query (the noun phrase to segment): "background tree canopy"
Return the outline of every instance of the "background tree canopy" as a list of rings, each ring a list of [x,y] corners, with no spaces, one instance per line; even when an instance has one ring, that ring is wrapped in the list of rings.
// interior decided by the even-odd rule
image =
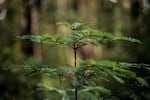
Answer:
[[[67,22],[71,23],[76,22],[85,22],[89,24],[89,26],[83,26],[87,28],[90,27],[97,30],[111,33],[115,36],[128,36],[136,38],[142,41],[142,44],[138,45],[137,44],[119,43],[118,42],[105,45],[101,45],[98,47],[93,47],[90,45],[85,46],[79,49],[78,60],[83,59],[85,60],[92,57],[97,60],[101,60],[106,59],[110,60],[125,61],[137,63],[143,63],[150,64],[150,52],[149,54],[150,46],[150,27],[149,29],[150,23],[150,0],[0,0],[0,61],[0,99],[13,99],[30,100],[34,99],[36,100],[40,100],[44,97],[48,97],[49,93],[37,90],[35,94],[36,86],[35,84],[39,81],[50,84],[55,84],[55,82],[53,83],[44,76],[43,75],[31,77],[26,77],[25,73],[20,67],[20,65],[28,63],[32,65],[38,66],[44,64],[48,64],[56,66],[64,64],[73,65],[73,52],[68,48],[61,46],[50,46],[46,44],[39,44],[24,40],[22,41],[17,41],[15,36],[24,35],[48,34],[51,35],[56,34],[60,34],[64,36],[69,34],[72,31],[62,25],[56,25],[57,22]],[[143,69],[132,69],[140,76],[145,77],[150,84],[150,73]],[[141,99],[150,99],[150,92],[139,92],[139,96],[141,96]],[[119,86],[115,87],[116,82],[112,79],[112,84],[108,84],[111,89],[115,90],[121,87]],[[131,87],[137,91],[147,91],[147,88],[142,88]],[[125,99],[126,95],[119,94],[118,97]]]

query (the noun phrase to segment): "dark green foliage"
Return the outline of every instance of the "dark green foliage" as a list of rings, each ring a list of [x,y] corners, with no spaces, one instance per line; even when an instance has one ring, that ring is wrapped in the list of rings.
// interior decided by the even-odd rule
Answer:
[[[82,100],[99,100],[100,97],[102,99],[109,98],[116,95],[111,94],[111,90],[108,88],[104,86],[103,82],[108,82],[112,79],[114,79],[118,82],[122,84],[126,84],[126,80],[134,80],[134,82],[138,82],[139,87],[147,87],[149,86],[146,80],[140,76],[139,76],[131,69],[138,68],[138,69],[143,68],[149,71],[149,65],[145,64],[128,63],[124,62],[106,61],[96,61],[92,59],[90,60],[82,61],[82,63],[78,68],[76,65],[76,53],[77,49],[85,45],[92,44],[98,46],[99,44],[103,44],[118,41],[126,41],[136,43],[142,43],[138,40],[130,37],[116,37],[112,35],[113,34],[107,32],[103,32],[91,29],[83,29],[82,30],[83,26],[88,25],[88,23],[81,23],[77,22],[72,24],[59,22],[61,23],[57,23],[57,25],[64,25],[72,30],[71,34],[66,36],[54,35],[28,35],[18,36],[17,38],[22,40],[26,39],[34,42],[49,43],[51,44],[49,45],[66,45],[70,47],[74,50],[75,66],[60,66],[60,67],[44,65],[39,66],[31,65],[24,65],[23,67],[29,76],[40,74],[46,74],[52,78],[58,79],[60,83],[60,87],[56,87],[48,86],[44,84],[39,84],[39,89],[43,90],[52,91],[57,93],[61,95],[61,100],[72,100],[72,98],[78,98]],[[65,83],[62,82],[62,78],[66,80],[68,81]],[[131,98],[135,98],[135,94],[131,96]],[[97,81],[101,81],[102,83],[100,84],[99,85]],[[95,80],[96,77],[96,82]]]
[[[137,76],[136,73],[131,70],[131,68],[135,67],[140,69],[140,68],[149,66],[150,65],[142,64],[138,64],[122,62],[109,61],[105,61],[97,62],[93,60],[89,60],[91,61],[86,61],[87,66],[92,67],[92,68],[97,69],[93,72],[98,71],[97,74],[100,73],[105,75],[109,75],[113,78],[117,80],[118,82],[123,83],[124,83],[124,80],[120,78],[130,78],[128,79],[132,78],[135,79],[143,86],[148,86],[148,83],[142,78]],[[97,68],[93,68],[95,67],[97,67]],[[98,70],[99,69],[101,70]]]

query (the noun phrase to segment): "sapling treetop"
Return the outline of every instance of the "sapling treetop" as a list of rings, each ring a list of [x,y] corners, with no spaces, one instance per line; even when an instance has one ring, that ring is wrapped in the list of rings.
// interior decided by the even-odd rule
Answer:
[[[25,40],[29,40],[33,42],[44,43],[51,45],[66,45],[73,49],[74,51],[74,67],[72,66],[67,66],[61,65],[63,66],[58,67],[47,65],[41,65],[38,67],[30,65],[24,65],[23,67],[27,72],[30,75],[35,75],[41,73],[46,73],[50,76],[57,76],[54,78],[58,78],[60,82],[60,87],[62,88],[59,88],[48,86],[44,84],[39,84],[40,88],[44,88],[49,91],[54,91],[61,95],[63,95],[62,96],[61,100],[71,100],[72,96],[76,100],[83,100],[87,99],[94,100],[98,100],[101,98],[102,100],[108,97],[115,96],[111,94],[111,90],[107,88],[102,85],[97,84],[95,80],[95,78],[98,82],[98,80],[110,82],[111,77],[112,78],[119,82],[123,84],[125,83],[127,79],[132,79],[142,86],[148,87],[149,86],[146,80],[142,77],[138,76],[135,72],[130,69],[135,68],[144,68],[148,70],[149,70],[149,65],[145,64],[140,64],[123,62],[109,61],[108,60],[102,61],[96,61],[93,59],[82,61],[81,65],[78,66],[80,67],[76,67],[76,56],[77,50],[81,47],[89,44],[97,46],[101,44],[106,44],[117,41],[124,41],[141,44],[141,41],[137,39],[129,37],[123,36],[117,37],[108,32],[104,32],[97,30],[89,28],[84,30],[84,26],[89,24],[88,23],[84,23],[76,22],[71,24],[67,23],[60,22],[56,24],[59,25],[64,25],[70,29],[71,33],[68,35],[52,35],[48,34],[36,35],[27,35],[17,36],[18,39]],[[62,77],[68,79],[68,84],[67,82],[68,87],[64,87],[61,80]],[[69,93],[71,92],[75,93],[73,94]]]

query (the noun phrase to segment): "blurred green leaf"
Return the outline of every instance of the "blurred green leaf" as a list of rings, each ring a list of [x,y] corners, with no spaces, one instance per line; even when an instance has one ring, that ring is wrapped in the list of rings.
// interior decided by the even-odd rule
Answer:
[[[123,62],[107,61],[103,60],[105,61],[95,61],[91,59],[89,60],[83,61],[83,65],[90,68],[90,70],[93,70],[95,72],[99,71],[100,72],[104,71],[102,72],[104,73],[100,73],[104,75],[110,74],[109,75],[116,80],[121,83],[124,83],[124,80],[122,79],[131,79],[129,78],[135,79],[143,86],[148,86],[148,83],[142,78],[137,76],[135,72],[131,70],[133,69],[130,68],[145,68],[145,69],[150,65],[144,64],[129,63]]]
[[[126,41],[133,42],[141,44],[142,42],[140,40],[129,37],[127,37],[121,36],[123,37],[116,37],[115,40],[124,41]]]
[[[87,91],[79,91],[79,96],[81,100],[86,100],[84,99],[89,100],[98,100],[98,96],[97,96],[94,94]]]
[[[147,82],[144,78],[140,77],[137,77],[136,80],[143,86],[149,87],[147,86],[149,86]]]
[[[87,87],[83,87],[85,88],[80,90],[81,92],[85,92],[96,91],[101,93],[110,94],[111,92],[111,91],[103,87],[99,86],[92,87],[88,86],[85,86]]]
[[[67,94],[65,90],[60,89],[49,86],[41,83],[39,85],[38,83],[38,88],[39,86],[38,90],[45,90],[50,91],[54,91],[60,94],[61,96],[62,94],[62,96],[61,100],[70,100],[68,95]]]

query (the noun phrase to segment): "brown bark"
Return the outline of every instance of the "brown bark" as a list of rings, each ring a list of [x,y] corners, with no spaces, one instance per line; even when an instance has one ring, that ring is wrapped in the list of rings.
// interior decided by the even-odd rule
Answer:
[[[36,35],[38,31],[38,16],[37,11],[35,5],[35,0],[27,0],[29,1],[25,1],[23,2],[24,6],[23,5],[24,11],[24,15],[26,23],[25,28],[25,33],[23,34],[30,35]],[[33,43],[28,41],[24,41],[26,42],[23,42],[23,50],[27,55],[31,55],[35,57],[38,61],[41,61],[42,58],[41,53],[41,48],[40,44]]]

